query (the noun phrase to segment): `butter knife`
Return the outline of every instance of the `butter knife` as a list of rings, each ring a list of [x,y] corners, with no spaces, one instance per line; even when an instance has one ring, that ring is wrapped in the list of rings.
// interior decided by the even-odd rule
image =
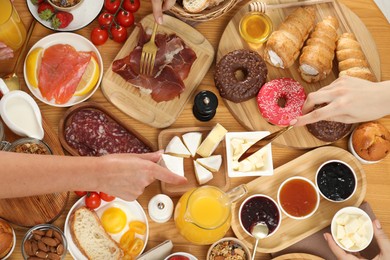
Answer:
[[[251,155],[255,153],[270,143],[284,133],[288,131],[294,127],[291,124],[290,126],[283,128],[263,138],[256,142],[252,145],[248,147],[238,159],[238,162],[240,162],[245,159],[249,157]]]

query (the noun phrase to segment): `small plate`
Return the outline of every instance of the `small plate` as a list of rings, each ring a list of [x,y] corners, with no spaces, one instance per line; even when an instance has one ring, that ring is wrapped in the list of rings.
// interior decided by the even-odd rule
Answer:
[[[52,34],[45,37],[40,40],[33,45],[26,57],[28,57],[29,53],[36,48],[40,47],[47,48],[53,45],[60,44],[68,44],[74,47],[78,51],[91,51],[95,53],[99,64],[100,70],[99,80],[93,90],[86,94],[81,96],[73,96],[67,103],[61,104],[56,104],[53,100],[49,101],[44,98],[41,94],[39,88],[35,88],[29,84],[28,80],[26,80],[26,84],[34,96],[44,103],[52,106],[59,107],[67,107],[75,105],[80,103],[86,100],[93,95],[98,88],[100,84],[102,78],[103,72],[103,63],[102,58],[97,48],[87,39],[80,35],[73,33],[62,32]],[[25,60],[24,65],[24,78],[27,79],[26,62]]]
[[[50,21],[45,21],[40,18],[37,11],[39,6],[32,4],[31,0],[26,0],[28,8],[33,17],[40,23],[47,28],[53,30],[66,32],[78,30],[83,28],[91,23],[99,14],[104,4],[104,0],[85,0],[76,8],[71,10],[70,12],[73,16],[73,20],[66,28],[58,29],[53,28]]]
[[[131,215],[131,218],[128,217],[127,222],[137,220],[142,221],[147,225],[146,234],[142,235],[136,234],[136,236],[140,238],[144,241],[144,245],[142,250],[140,254],[143,252],[147,244],[149,232],[149,226],[146,214],[140,204],[136,200],[130,202],[117,198],[110,202],[106,202],[102,200],[101,206],[94,210],[99,214],[99,209],[103,209],[108,207],[111,205],[123,205],[129,207],[124,211]],[[68,242],[68,250],[74,259],[83,260],[88,260],[81,252],[77,247],[73,240],[70,230],[69,221],[72,214],[76,209],[85,206],[85,196],[83,196],[73,205],[68,214],[65,221],[64,232]],[[111,237],[119,243],[120,236],[128,230],[124,229],[119,233]]]

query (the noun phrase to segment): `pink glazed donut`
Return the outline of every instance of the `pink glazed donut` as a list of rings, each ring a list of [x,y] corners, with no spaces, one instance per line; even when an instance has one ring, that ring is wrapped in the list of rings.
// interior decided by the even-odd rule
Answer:
[[[302,107],[306,98],[306,95],[303,86],[298,82],[290,78],[280,78],[268,82],[261,87],[257,97],[258,107],[262,116],[270,123],[279,126],[287,126],[292,119],[294,119],[302,114]]]

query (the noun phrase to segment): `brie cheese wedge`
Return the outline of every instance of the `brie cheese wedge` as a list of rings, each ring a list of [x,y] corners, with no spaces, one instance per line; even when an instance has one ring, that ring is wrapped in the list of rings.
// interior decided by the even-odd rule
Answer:
[[[180,157],[188,158],[192,155],[191,154],[178,136],[174,136],[171,140],[166,147],[165,152],[167,154]]]
[[[208,170],[201,165],[196,161],[193,161],[194,165],[195,173],[197,180],[200,185],[207,183],[209,181],[213,178],[213,174]]]
[[[211,155],[213,156],[202,158],[198,158],[196,161],[200,164],[207,169],[212,172],[218,172],[221,166],[222,162],[222,156],[220,155]]]
[[[201,144],[197,150],[197,154],[198,154],[203,157],[209,157],[215,150],[224,137],[227,132],[228,132],[221,124],[217,123],[207,136],[203,142]]]
[[[158,163],[160,165],[166,168],[176,174],[184,177],[184,159],[181,157],[173,156],[166,154],[162,154],[161,158]]]
[[[201,142],[202,138],[202,133],[198,132],[190,132],[182,135],[183,141],[185,145],[193,157],[195,157],[196,152]]]

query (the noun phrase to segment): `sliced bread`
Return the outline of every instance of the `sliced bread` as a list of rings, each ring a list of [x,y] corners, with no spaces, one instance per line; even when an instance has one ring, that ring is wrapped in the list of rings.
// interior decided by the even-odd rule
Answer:
[[[121,259],[123,255],[123,251],[120,247],[103,228],[99,219],[95,211],[89,209],[85,207],[80,207],[73,213],[70,219],[70,228],[73,240],[79,249],[88,259],[93,260]]]
[[[210,3],[210,0],[183,0],[183,6],[188,12],[193,13],[198,13],[202,11],[208,7]]]

